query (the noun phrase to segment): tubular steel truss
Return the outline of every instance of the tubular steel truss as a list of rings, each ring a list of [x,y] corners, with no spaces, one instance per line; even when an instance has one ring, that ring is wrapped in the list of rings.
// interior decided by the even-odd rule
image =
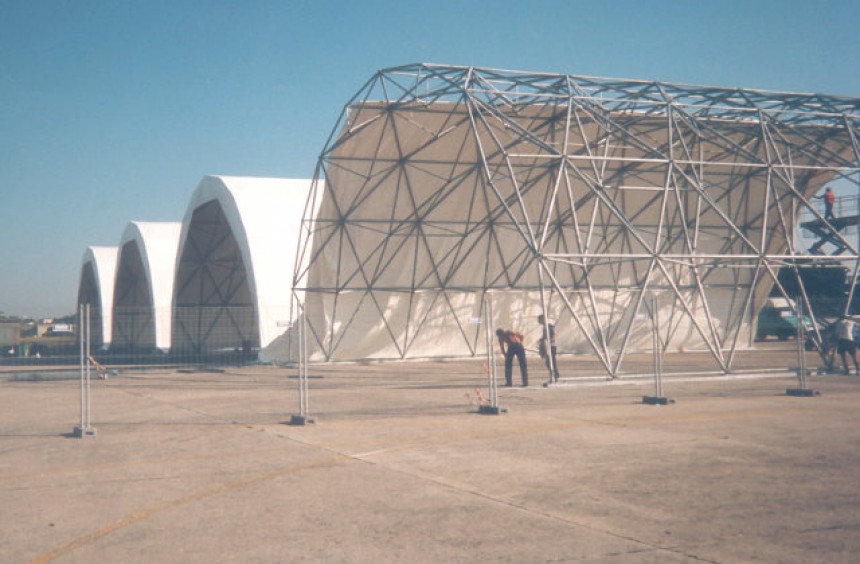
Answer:
[[[621,374],[625,352],[650,347],[650,334],[637,324],[653,303],[660,309],[662,347],[705,348],[721,370],[729,372],[736,349],[749,345],[756,313],[773,286],[780,267],[814,263],[822,258],[797,249],[794,234],[801,210],[828,225],[809,199],[825,184],[838,179],[857,185],[860,156],[860,99],[423,64],[378,71],[347,103],[319,159],[309,202],[302,229],[295,286],[304,296],[313,358],[330,360],[478,355],[484,345],[477,323],[485,300],[492,296],[498,326],[515,326],[537,339],[541,330],[532,317],[543,312],[556,323],[560,352],[592,352],[611,378]],[[857,275],[858,245],[829,229],[843,245]]]

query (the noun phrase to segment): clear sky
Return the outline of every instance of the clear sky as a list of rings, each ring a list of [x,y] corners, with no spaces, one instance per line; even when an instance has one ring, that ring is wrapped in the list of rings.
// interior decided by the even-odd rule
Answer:
[[[318,155],[343,105],[378,68],[423,62],[790,91],[860,96],[860,0],[625,1],[523,0],[410,2],[404,1],[175,0],[0,0],[0,311],[21,316],[56,316],[74,311],[82,256],[89,245],[117,245],[127,221],[180,221],[192,191],[205,174],[310,178]]]

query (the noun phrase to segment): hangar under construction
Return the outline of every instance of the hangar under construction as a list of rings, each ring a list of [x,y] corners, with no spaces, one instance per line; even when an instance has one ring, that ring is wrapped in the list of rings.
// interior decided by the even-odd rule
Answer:
[[[559,350],[595,354],[609,376],[620,375],[626,352],[650,347],[649,333],[637,330],[643,318],[659,315],[661,348],[705,348],[721,371],[730,371],[736,350],[751,345],[756,313],[777,282],[778,269],[823,260],[798,247],[795,236],[800,212],[808,213],[839,246],[857,278],[858,244],[845,238],[810,200],[826,183],[839,182],[857,187],[860,168],[860,99],[812,94],[798,94],[425,64],[379,70],[346,104],[319,159],[302,225],[294,288],[304,296],[310,360],[396,359],[480,355],[487,345],[478,319],[486,319],[484,303],[493,300],[493,327],[518,327],[536,341],[543,329],[533,321],[542,312],[559,328]]]

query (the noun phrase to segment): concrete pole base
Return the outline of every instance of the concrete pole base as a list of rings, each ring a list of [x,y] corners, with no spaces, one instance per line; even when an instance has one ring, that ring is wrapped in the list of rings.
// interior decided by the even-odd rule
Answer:
[[[479,414],[490,415],[498,415],[502,413],[506,413],[508,408],[502,408],[498,406],[484,405],[480,405],[478,411]]]
[[[649,405],[666,405],[672,403],[676,402],[672,399],[661,396],[643,396],[642,403]]]
[[[290,420],[287,424],[295,426],[302,426],[308,424],[315,424],[315,419],[306,416],[300,415],[292,415]]]
[[[796,397],[810,397],[819,396],[821,393],[816,390],[801,388],[787,388],[786,391],[786,395]]]

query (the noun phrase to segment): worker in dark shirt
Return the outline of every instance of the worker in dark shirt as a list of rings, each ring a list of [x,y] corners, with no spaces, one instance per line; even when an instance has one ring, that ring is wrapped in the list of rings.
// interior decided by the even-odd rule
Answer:
[[[527,365],[525,355],[525,350],[523,344],[523,335],[517,331],[498,329],[496,332],[502,354],[505,356],[505,369],[506,387],[512,387],[512,369],[514,355],[518,358],[522,382],[523,387],[528,386],[528,382]]]
[[[544,315],[539,315],[537,319],[541,327],[542,336],[539,342],[539,354],[544,360],[548,370],[550,371],[551,379],[554,383],[559,379],[558,365],[556,359],[557,352],[555,326],[551,323],[546,323]],[[546,337],[548,332],[550,346],[548,348]]]

